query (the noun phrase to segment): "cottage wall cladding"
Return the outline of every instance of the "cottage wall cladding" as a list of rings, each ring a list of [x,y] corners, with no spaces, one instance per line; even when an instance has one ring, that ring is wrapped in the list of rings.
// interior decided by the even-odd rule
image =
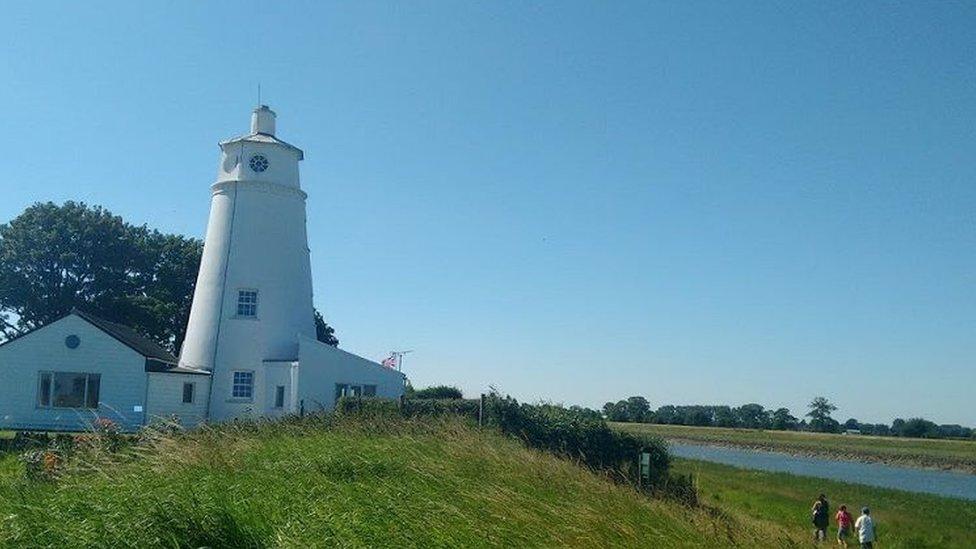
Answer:
[[[161,422],[170,422],[175,419],[178,424],[184,427],[193,427],[206,420],[207,404],[210,388],[210,376],[199,375],[150,372],[148,376],[147,407],[147,417],[148,423]],[[183,403],[184,387],[186,383],[193,384],[192,403]]]
[[[143,424],[145,417],[144,405],[146,389],[145,357],[78,316],[70,315],[6,344],[0,350],[0,429],[22,429],[68,431],[88,430],[96,418],[108,418],[126,430],[134,430]],[[99,405],[97,409],[40,408],[38,398],[40,373],[45,371],[100,374]],[[66,346],[66,339],[73,335],[78,337],[78,346],[73,349]]]

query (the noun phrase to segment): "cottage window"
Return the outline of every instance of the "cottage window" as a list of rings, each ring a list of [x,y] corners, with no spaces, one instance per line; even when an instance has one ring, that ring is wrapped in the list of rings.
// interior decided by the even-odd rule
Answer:
[[[38,407],[69,408],[81,408],[98,409],[100,386],[100,374],[57,372],[41,372],[39,376],[38,395]]]
[[[285,386],[280,386],[276,386],[275,401],[274,407],[279,409],[284,407],[285,395]]]
[[[194,395],[195,383],[183,383],[183,393],[182,402],[186,404],[192,404],[194,399]]]
[[[337,402],[342,396],[357,397],[363,396],[368,397],[372,397],[376,396],[376,385],[362,385],[340,384],[336,384],[335,398]]]
[[[250,399],[253,395],[253,372],[249,371],[233,371],[232,397],[236,398]]]
[[[257,317],[257,304],[258,294],[257,290],[249,289],[242,289],[238,291],[237,310],[237,317]]]

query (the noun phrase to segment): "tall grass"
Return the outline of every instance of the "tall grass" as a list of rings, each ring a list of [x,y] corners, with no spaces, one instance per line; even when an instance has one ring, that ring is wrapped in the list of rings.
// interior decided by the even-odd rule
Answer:
[[[556,405],[519,403],[516,399],[492,393],[482,400],[441,400],[407,399],[396,402],[382,399],[342,398],[337,404],[337,414],[376,417],[432,417],[455,416],[469,419],[513,437],[534,448],[544,450],[610,476],[614,481],[639,486],[655,493],[680,495],[683,502],[695,504],[694,489],[690,482],[679,478],[671,479],[668,473],[670,457],[663,440],[652,437],[639,437],[613,430],[602,417]],[[641,478],[637,460],[642,453],[649,456],[646,478]]]
[[[793,546],[799,541],[786,531],[745,520],[717,517],[708,512],[645,497],[573,464],[457,418],[317,417],[273,423],[227,425],[186,433],[154,433],[135,446],[115,452],[88,449],[73,458],[56,480],[45,482],[0,477],[0,545],[12,547],[305,547],[360,546],[432,547],[653,546],[662,547]]]

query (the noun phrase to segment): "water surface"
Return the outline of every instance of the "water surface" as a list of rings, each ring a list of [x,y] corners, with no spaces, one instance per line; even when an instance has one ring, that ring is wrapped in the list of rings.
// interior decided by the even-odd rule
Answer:
[[[976,501],[976,475],[956,472],[919,469],[872,463],[865,463],[810,457],[799,457],[781,453],[702,445],[669,443],[670,453],[679,457],[713,462],[750,469],[788,473],[852,483],[972,500]]]

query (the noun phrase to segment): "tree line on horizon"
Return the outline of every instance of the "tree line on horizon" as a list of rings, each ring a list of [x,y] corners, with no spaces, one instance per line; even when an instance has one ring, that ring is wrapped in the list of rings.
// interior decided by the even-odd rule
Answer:
[[[8,223],[0,224],[0,343],[61,318],[75,308],[136,330],[175,354],[179,353],[184,338],[203,247],[200,239],[162,232],[130,223],[100,206],[90,206],[82,202],[68,201],[60,205],[51,202],[34,204]],[[338,347],[334,331],[316,309],[314,315],[317,340]]]
[[[861,422],[853,418],[848,419],[842,423],[833,418],[832,414],[837,408],[824,397],[815,397],[808,406],[809,410],[802,419],[794,416],[788,408],[767,409],[760,404],[750,403],[735,407],[727,405],[663,405],[653,410],[648,400],[641,396],[633,396],[623,400],[605,403],[602,410],[603,415],[608,421],[637,423],[732,428],[738,428],[838,433],[850,430],[869,435],[920,438],[976,438],[976,432],[971,428],[955,424],[939,424],[923,418],[895,419],[891,425]]]

